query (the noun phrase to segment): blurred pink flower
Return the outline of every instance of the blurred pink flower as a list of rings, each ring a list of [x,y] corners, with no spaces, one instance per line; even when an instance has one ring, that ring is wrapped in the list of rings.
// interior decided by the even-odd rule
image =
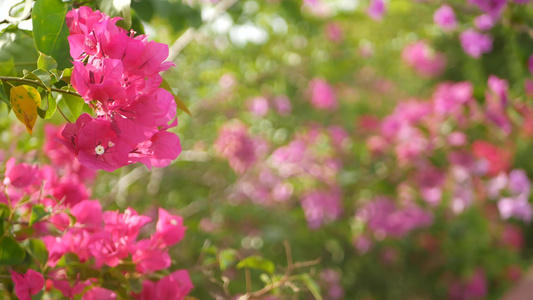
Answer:
[[[249,100],[248,99],[247,105],[250,112],[255,115],[261,117],[265,116],[268,113],[269,109],[269,105],[268,101],[265,97],[259,96],[261,97],[256,97]]]
[[[104,288],[98,287],[93,287],[93,288],[89,290],[82,296],[82,300],[113,300],[117,299],[117,294],[114,292],[110,290]]]
[[[339,218],[342,214],[341,193],[339,187],[329,188],[330,189],[312,191],[305,194],[300,201],[307,220],[308,226],[312,229],[316,229]]]
[[[371,2],[367,10],[367,14],[373,19],[377,21],[381,20],[386,10],[386,6],[385,5],[384,0],[371,0]]]
[[[343,37],[343,33],[342,28],[341,28],[339,23],[335,22],[331,22],[327,24],[325,28],[326,36],[331,42],[338,43],[342,42]]]
[[[484,31],[490,30],[495,24],[495,21],[493,17],[487,14],[484,14],[479,16],[474,19],[474,24],[479,30]]]
[[[276,97],[275,97],[273,101],[274,103],[274,107],[278,113],[282,116],[287,116],[291,114],[292,109],[292,105],[290,99],[285,95],[281,95]]]
[[[474,58],[479,58],[483,54],[492,51],[492,47],[493,39],[490,35],[486,34],[482,34],[470,28],[462,32],[459,37],[460,39],[461,45],[464,51],[469,55]]]
[[[453,11],[452,7],[446,4],[445,4],[440,7],[440,8],[436,10],[433,16],[434,22],[445,31],[450,31],[454,30],[457,26],[457,22],[454,11]]]
[[[402,59],[419,74],[423,76],[433,77],[439,75],[443,72],[446,65],[446,57],[441,53],[436,52],[431,48],[423,41],[419,41],[406,46],[402,52]]]
[[[335,93],[333,89],[326,80],[319,78],[315,78],[310,81],[309,86],[309,91],[311,95],[311,103],[315,108],[323,110],[333,110],[337,109],[338,103]]]

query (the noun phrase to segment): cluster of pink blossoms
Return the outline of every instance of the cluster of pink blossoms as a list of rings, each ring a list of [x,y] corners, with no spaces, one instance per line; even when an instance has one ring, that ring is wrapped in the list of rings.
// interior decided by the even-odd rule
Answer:
[[[9,159],[6,164],[4,181],[0,186],[5,192],[0,195],[0,202],[10,206],[24,223],[31,217],[32,206],[42,205],[49,215],[30,226],[35,230],[31,237],[43,239],[48,252],[47,290],[55,288],[68,298],[81,294],[83,300],[97,299],[104,300],[116,300],[116,293],[101,287],[97,278],[74,279],[67,276],[67,267],[58,263],[66,253],[75,253],[80,261],[97,270],[103,266],[115,267],[124,262],[135,265],[135,272],[147,277],[154,272],[170,268],[171,260],[167,250],[183,239],[186,229],[180,216],[172,215],[163,209],[159,209],[159,217],[152,235],[143,239],[139,239],[140,228],[152,221],[150,217],[139,215],[130,207],[123,213],[116,211],[103,211],[99,201],[90,199],[90,191],[84,183],[94,178],[94,172],[80,165],[74,160],[72,154],[49,138],[44,148],[55,167],[47,165],[41,167],[24,163],[17,164],[14,158]],[[131,295],[141,300],[162,299],[183,299],[193,287],[187,271],[179,270],[155,282],[147,279],[143,282],[143,291],[138,295]],[[19,299],[27,300],[41,291],[45,284],[44,275],[30,268],[24,275],[18,272],[12,271],[12,278],[15,284],[15,291]],[[61,129],[48,126],[46,130],[48,137],[58,136]]]
[[[166,130],[177,125],[176,112],[176,104],[171,93],[160,87],[163,78],[158,73],[174,65],[170,62],[164,62],[168,55],[168,45],[148,41],[145,35],[134,36],[134,31],[128,32],[116,25],[118,18],[112,18],[98,11],[93,11],[87,7],[81,7],[67,13],[66,19],[69,30],[70,53],[73,59],[74,68],[71,78],[71,84],[82,97],[97,113],[96,119],[87,114],[81,115],[75,123],[67,125],[62,134],[61,142],[74,152],[80,163],[92,169],[100,169],[111,171],[131,163],[140,162],[149,167],[162,167],[167,165],[181,153],[179,136]]]

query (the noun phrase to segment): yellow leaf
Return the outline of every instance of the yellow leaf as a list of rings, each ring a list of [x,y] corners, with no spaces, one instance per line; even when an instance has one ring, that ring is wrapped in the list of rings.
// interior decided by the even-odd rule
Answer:
[[[25,85],[17,86],[11,88],[10,93],[10,100],[12,108],[15,113],[16,117],[26,126],[28,132],[31,134],[38,115],[37,107],[41,108],[41,97],[37,89],[31,86]]]

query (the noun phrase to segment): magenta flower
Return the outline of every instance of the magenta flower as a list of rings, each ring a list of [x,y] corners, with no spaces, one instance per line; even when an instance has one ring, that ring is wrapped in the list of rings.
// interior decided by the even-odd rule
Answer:
[[[31,296],[39,293],[43,288],[45,283],[44,278],[42,274],[32,269],[28,269],[27,273],[21,273],[14,271],[10,270],[12,280],[15,285],[15,292],[17,296],[20,300],[31,300],[32,298]]]
[[[55,288],[62,292],[62,294],[66,297],[70,299],[74,299],[75,296],[83,292],[84,288],[90,285],[90,281],[88,280],[84,282],[82,282],[76,281],[73,286],[72,286],[68,280],[53,280],[54,289]]]
[[[169,247],[177,243],[182,240],[185,234],[186,229],[183,225],[183,217],[175,215],[170,215],[168,212],[161,208],[159,208],[159,217],[158,221],[156,225],[156,231],[154,237],[157,241],[159,247]]]
[[[37,173],[38,175],[38,170],[37,166],[31,166],[25,163],[15,164],[15,158],[13,157],[6,162],[6,168],[5,172],[4,185],[12,185],[18,188],[24,188],[34,183],[38,182]]]
[[[59,140],[76,154],[80,163],[92,169],[102,169],[108,171],[112,171],[125,165],[128,164],[128,153],[133,150],[134,146],[122,140],[112,128],[111,122],[102,118],[93,119],[87,114],[83,114],[78,119],[75,124],[67,124],[63,132],[63,140]]]
[[[479,9],[488,14],[492,16],[494,19],[498,19],[501,15],[506,5],[506,0],[468,0],[468,3],[471,4],[476,5]]]
[[[140,300],[150,300],[154,299],[163,300],[183,300],[186,296],[194,287],[186,270],[178,270],[164,277],[157,282],[146,280],[143,283],[143,289],[141,294],[136,298]]]
[[[251,99],[247,101],[247,105],[250,112],[255,115],[259,117],[263,117],[264,116],[268,113],[269,109],[269,105],[268,100],[264,97],[260,96]]]
[[[292,109],[292,105],[290,100],[287,96],[283,95],[281,95],[274,98],[274,107],[278,113],[282,116],[287,116],[291,114]]]
[[[479,30],[484,31],[490,30],[495,24],[496,20],[491,16],[487,14],[484,14],[479,16],[474,19],[474,24]]]
[[[446,4],[445,4],[435,11],[433,18],[435,23],[445,31],[453,31],[457,26],[457,22],[454,11],[453,11],[452,7]]]
[[[309,228],[316,229],[339,218],[342,214],[341,193],[339,188],[331,188],[331,189],[311,191],[303,196],[301,200],[301,204],[305,214]]]
[[[328,40],[334,43],[338,43],[342,42],[343,36],[343,32],[341,27],[339,23],[335,22],[331,22],[326,25],[325,30],[326,36]]]
[[[254,165],[258,158],[264,151],[264,142],[258,138],[252,138],[247,132],[247,127],[243,124],[237,121],[232,123],[227,123],[219,130],[218,137],[214,144],[214,148],[217,153],[228,160],[232,169],[239,173],[243,173],[253,165]]]
[[[372,0],[367,10],[367,14],[373,19],[377,21],[380,21],[383,17],[384,14],[386,10],[384,0]]]
[[[460,39],[461,45],[464,51],[470,56],[475,58],[479,58],[483,54],[492,51],[492,47],[493,39],[489,34],[483,34],[479,33],[473,29],[467,29],[461,33],[459,37]]]
[[[171,258],[167,252],[159,249],[152,249],[143,247],[138,249],[133,253],[132,260],[136,266],[136,270],[141,273],[152,273],[156,271],[168,268],[171,264]]]
[[[309,84],[309,90],[311,97],[311,104],[316,108],[322,110],[337,110],[338,102],[335,93],[333,89],[326,80],[320,78],[316,78],[311,80]]]
[[[432,49],[423,41],[420,41],[415,43],[408,45],[403,49],[402,54],[402,59],[411,67],[418,73],[423,76],[431,77],[440,75],[443,72],[446,65],[446,57],[441,53],[436,52]]]
[[[76,217],[76,222],[84,225],[87,230],[91,229],[96,230],[103,227],[103,215],[101,205],[99,201],[95,200],[85,200],[80,202],[71,208],[70,211],[73,216]]]
[[[82,300],[113,300],[117,299],[117,297],[116,293],[107,289],[99,287],[94,287],[88,291],[82,296]]]

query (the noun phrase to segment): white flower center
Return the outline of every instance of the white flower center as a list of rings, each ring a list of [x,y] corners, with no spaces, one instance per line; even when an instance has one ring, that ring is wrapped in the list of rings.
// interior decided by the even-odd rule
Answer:
[[[108,144],[109,147],[113,147],[115,144],[111,141],[109,141]]]
[[[99,145],[95,147],[95,151],[97,155],[103,155],[105,151],[104,147],[101,145]]]
[[[179,223],[174,219],[171,219],[170,222],[171,225],[175,226]]]

